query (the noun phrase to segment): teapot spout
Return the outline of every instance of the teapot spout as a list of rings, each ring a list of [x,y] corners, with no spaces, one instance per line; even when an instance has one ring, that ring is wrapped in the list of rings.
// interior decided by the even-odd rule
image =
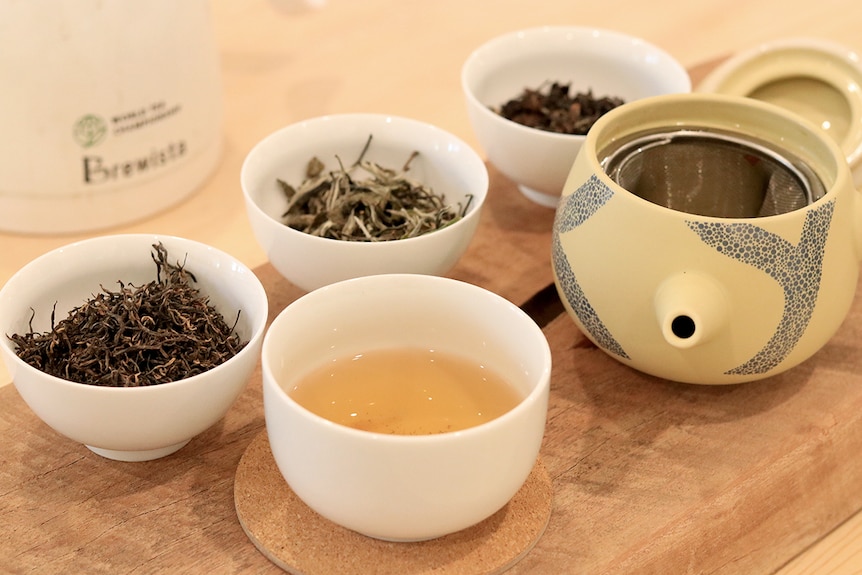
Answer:
[[[654,303],[661,333],[668,344],[680,349],[687,349],[706,342],[723,328],[728,318],[729,303],[725,290],[714,278],[699,272],[687,271],[668,278],[661,284],[655,294]]]

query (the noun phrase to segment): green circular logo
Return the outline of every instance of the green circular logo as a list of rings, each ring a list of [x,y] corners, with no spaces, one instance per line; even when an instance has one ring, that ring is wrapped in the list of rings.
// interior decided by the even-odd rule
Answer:
[[[103,119],[95,115],[89,114],[79,119],[74,126],[73,135],[75,139],[82,147],[87,148],[91,147],[102,141],[107,133],[107,124]]]

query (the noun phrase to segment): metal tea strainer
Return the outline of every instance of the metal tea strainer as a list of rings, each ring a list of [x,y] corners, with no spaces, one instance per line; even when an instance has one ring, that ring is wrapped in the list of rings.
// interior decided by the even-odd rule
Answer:
[[[788,212],[807,206],[825,194],[823,183],[804,162],[785,151],[780,151],[762,141],[722,132],[693,129],[679,129],[674,131],[659,131],[639,134],[600,152],[599,157],[603,168],[610,178],[630,192],[656,204],[675,210],[698,215],[728,218],[764,217]]]

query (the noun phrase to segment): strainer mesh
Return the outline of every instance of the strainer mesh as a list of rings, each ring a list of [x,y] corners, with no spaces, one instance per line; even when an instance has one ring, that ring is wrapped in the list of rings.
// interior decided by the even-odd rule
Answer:
[[[699,131],[682,130],[640,136],[601,154],[605,171],[615,182],[630,192],[656,204],[685,213],[726,218],[748,218],[775,215],[799,209],[813,202],[825,193],[819,180],[804,164],[797,162],[758,142],[745,140],[735,135]]]

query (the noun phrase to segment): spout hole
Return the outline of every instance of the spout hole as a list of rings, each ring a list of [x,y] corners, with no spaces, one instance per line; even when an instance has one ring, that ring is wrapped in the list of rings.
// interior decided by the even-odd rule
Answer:
[[[688,339],[694,335],[696,328],[695,323],[692,318],[686,315],[681,315],[673,318],[671,325],[671,332],[677,337],[681,339]]]

